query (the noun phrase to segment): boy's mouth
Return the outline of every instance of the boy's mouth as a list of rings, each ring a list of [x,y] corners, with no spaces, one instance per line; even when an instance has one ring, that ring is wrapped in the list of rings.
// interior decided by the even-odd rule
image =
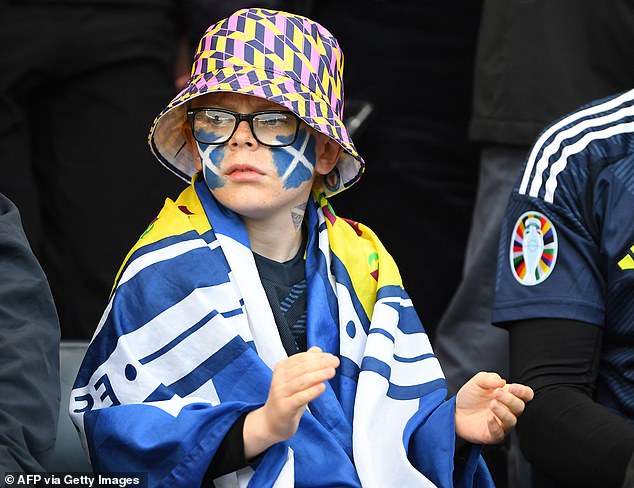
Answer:
[[[228,178],[235,181],[252,181],[264,175],[264,172],[253,166],[244,164],[240,164],[236,165],[233,165],[227,169],[226,173],[225,173]]]

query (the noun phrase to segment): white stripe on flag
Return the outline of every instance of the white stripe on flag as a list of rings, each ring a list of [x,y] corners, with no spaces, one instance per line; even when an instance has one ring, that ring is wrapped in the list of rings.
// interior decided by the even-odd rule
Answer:
[[[118,283],[118,287],[133,278],[139,272],[145,268],[159,262],[168,260],[186,253],[197,248],[208,247],[211,249],[218,247],[217,239],[208,245],[203,239],[196,239],[181,242],[150,252],[139,257],[129,264]]]

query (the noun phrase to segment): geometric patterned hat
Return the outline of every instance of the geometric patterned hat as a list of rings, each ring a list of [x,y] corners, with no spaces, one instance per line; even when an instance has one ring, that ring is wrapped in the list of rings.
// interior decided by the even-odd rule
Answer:
[[[190,79],[187,85],[156,118],[149,133],[149,147],[162,164],[188,182],[195,172],[194,163],[190,152],[182,150],[186,142],[180,129],[186,120],[186,104],[194,98],[212,92],[234,92],[257,96],[284,106],[302,119],[305,123],[339,143],[344,150],[334,170],[324,177],[323,188],[327,195],[338,193],[358,180],[366,165],[357,152],[343,123],[343,54],[336,39],[322,26],[302,16],[274,10],[251,8],[239,10],[229,17],[211,26],[204,34],[196,51]]]

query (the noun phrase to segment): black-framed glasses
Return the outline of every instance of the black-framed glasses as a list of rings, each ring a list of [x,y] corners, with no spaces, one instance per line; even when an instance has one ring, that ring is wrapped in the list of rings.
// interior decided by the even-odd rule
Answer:
[[[247,121],[254,137],[261,144],[274,147],[281,147],[290,145],[295,142],[299,130],[300,120],[295,114],[289,111],[273,110],[256,112],[248,114],[239,113],[223,109],[211,108],[195,108],[187,111],[187,115],[190,121],[193,135],[198,142],[206,144],[222,144],[228,142],[232,137],[241,121]]]

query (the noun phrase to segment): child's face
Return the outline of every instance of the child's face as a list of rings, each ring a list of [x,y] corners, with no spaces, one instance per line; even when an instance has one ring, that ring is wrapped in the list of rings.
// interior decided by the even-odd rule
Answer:
[[[261,143],[255,138],[247,121],[242,120],[228,142],[221,144],[205,144],[194,139],[189,126],[183,129],[191,150],[198,156],[197,169],[202,170],[206,183],[218,201],[227,207],[246,217],[255,218],[267,217],[271,212],[290,209],[307,201],[316,172],[326,174],[335,164],[324,164],[324,149],[332,143],[328,137],[315,131],[302,122],[295,140],[291,145],[282,147],[271,147]],[[217,108],[245,114],[271,110],[288,110],[279,105],[260,98],[234,93],[213,93],[193,99],[190,108]]]

